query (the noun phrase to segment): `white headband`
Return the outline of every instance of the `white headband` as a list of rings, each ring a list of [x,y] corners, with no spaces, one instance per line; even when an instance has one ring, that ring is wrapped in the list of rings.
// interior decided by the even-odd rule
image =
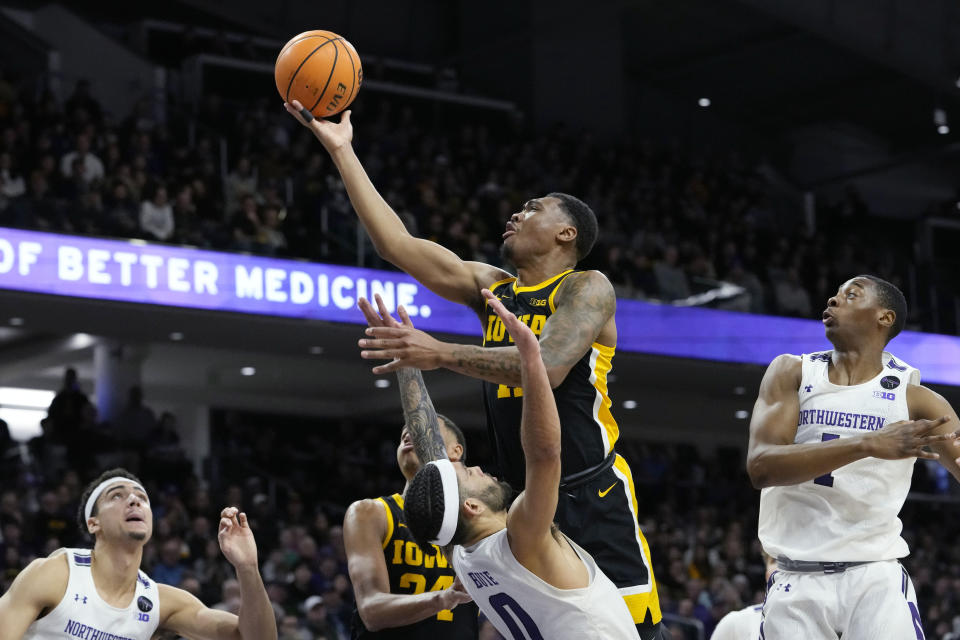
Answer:
[[[442,547],[448,545],[452,539],[456,531],[458,521],[460,502],[457,475],[452,463],[447,459],[443,459],[429,462],[437,467],[440,471],[444,498],[444,510],[441,528],[435,538],[428,542]]]
[[[98,498],[107,488],[121,482],[129,484],[147,494],[145,488],[136,481],[120,476],[115,476],[104,481],[95,488],[88,499],[85,508],[85,522],[90,519],[93,508]]]

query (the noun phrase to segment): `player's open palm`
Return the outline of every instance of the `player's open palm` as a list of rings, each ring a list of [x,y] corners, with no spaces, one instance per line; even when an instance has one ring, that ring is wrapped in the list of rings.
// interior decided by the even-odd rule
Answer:
[[[285,109],[295,117],[301,124],[310,129],[327,150],[331,152],[341,147],[350,145],[352,141],[353,130],[350,118],[350,110],[344,111],[339,122],[335,122],[321,118],[316,118],[306,111],[298,100],[294,100],[290,103],[284,103]]]
[[[943,434],[936,433],[939,427],[948,421],[950,417],[944,416],[934,420],[923,419],[901,421],[889,424],[869,436],[871,440],[871,453],[872,457],[891,460],[915,457],[929,459],[939,459],[939,454],[928,451],[925,448],[936,444],[957,439],[958,434],[954,432]]]
[[[221,513],[218,532],[218,539],[222,552],[229,562],[236,568],[257,567],[257,550],[255,540],[249,525],[246,514],[241,512],[235,507],[226,507]]]
[[[499,299],[489,289],[482,289],[482,293],[491,307],[500,318],[516,345],[521,355],[540,357],[540,347],[538,339],[531,329],[526,325],[514,314],[505,308]]]

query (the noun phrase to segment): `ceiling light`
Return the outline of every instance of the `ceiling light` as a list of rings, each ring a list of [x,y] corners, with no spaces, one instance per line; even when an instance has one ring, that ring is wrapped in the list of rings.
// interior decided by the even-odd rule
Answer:
[[[611,373],[607,375],[607,382],[610,383],[614,382],[618,379],[617,378],[616,374]]]
[[[242,367],[240,371],[242,376],[251,376],[255,375],[256,371],[255,367],[249,366],[245,366],[247,367]]]
[[[308,352],[312,355],[319,355],[323,354],[324,350],[325,349],[321,346],[311,346],[308,350]]]
[[[390,380],[385,378],[377,378],[374,382],[375,387],[383,389],[390,387]]]
[[[20,317],[13,317],[9,319],[9,324],[12,326],[22,326],[24,323],[24,319]]]
[[[698,105],[703,108],[706,108],[711,106],[711,101],[709,98],[703,97],[698,100]]]
[[[176,331],[175,332],[171,332],[169,335],[169,339],[173,341],[180,341],[184,339],[184,335],[182,332]]]
[[[741,386],[736,386],[733,391],[734,395],[736,395],[740,396],[744,395],[746,390],[745,387]]]
[[[739,410],[735,412],[735,418],[743,420],[743,419],[747,419],[749,416],[749,412],[745,410]]]
[[[937,132],[942,135],[947,135],[950,131],[950,129],[948,125],[939,125],[937,128]]]
[[[623,402],[623,407],[626,409],[635,409],[638,403],[634,400],[627,400]]]

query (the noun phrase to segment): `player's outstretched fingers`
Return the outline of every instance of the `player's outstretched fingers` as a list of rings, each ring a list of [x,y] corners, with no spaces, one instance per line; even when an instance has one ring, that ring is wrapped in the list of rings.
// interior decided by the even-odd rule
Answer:
[[[410,328],[415,328],[404,305],[399,305],[397,311],[403,325]]]
[[[248,522],[247,515],[242,512],[238,514],[238,521],[241,528],[249,528]]]
[[[401,323],[392,317],[380,294],[375,294],[375,298],[380,316],[383,320],[384,326],[392,326],[397,327],[401,326]]]
[[[358,307],[364,315],[366,321],[369,326],[382,326],[383,322],[370,302],[365,298],[361,297],[358,301]]]
[[[921,433],[928,433],[932,430],[937,428],[944,424],[950,420],[949,416],[944,415],[934,420],[925,419],[918,421]]]

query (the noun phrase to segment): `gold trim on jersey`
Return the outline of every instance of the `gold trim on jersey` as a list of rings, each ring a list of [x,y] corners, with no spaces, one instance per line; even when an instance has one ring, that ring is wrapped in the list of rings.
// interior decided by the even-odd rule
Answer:
[[[392,537],[394,529],[394,519],[390,508],[386,501],[382,496],[375,499],[381,503],[386,513],[387,527],[385,536],[382,543],[382,549],[386,549]]]
[[[639,526],[638,515],[638,506],[632,474],[628,464],[622,456],[616,454],[613,467],[614,473],[624,481],[630,498],[629,504],[634,520],[635,533],[640,547],[643,561],[648,571],[649,584],[617,589],[624,599],[635,623],[640,623],[645,619],[648,609],[651,615],[651,623],[656,624],[662,620],[662,616],[649,548],[644,536]]]
[[[493,292],[495,288],[503,284],[509,283],[517,280],[517,276],[511,276],[511,277],[500,280],[493,283],[486,287],[489,291]],[[486,304],[486,299],[484,299],[484,300]]]
[[[556,310],[555,301],[555,297],[561,285],[559,284],[551,293],[548,298],[548,303],[551,313],[554,313]],[[569,270],[565,275],[569,275],[575,271]]]
[[[558,279],[573,272],[573,269],[568,269],[540,283],[529,286],[517,286],[516,278],[513,287],[514,293],[518,293],[534,291],[538,290],[553,283]]]
[[[593,415],[594,420],[602,428],[601,438],[605,445],[604,455],[610,455],[619,436],[619,428],[610,410],[612,402],[608,396],[607,375],[612,368],[612,359],[615,354],[615,348],[594,342],[591,346],[592,352],[590,362],[591,371],[589,380],[598,395],[594,402]]]

